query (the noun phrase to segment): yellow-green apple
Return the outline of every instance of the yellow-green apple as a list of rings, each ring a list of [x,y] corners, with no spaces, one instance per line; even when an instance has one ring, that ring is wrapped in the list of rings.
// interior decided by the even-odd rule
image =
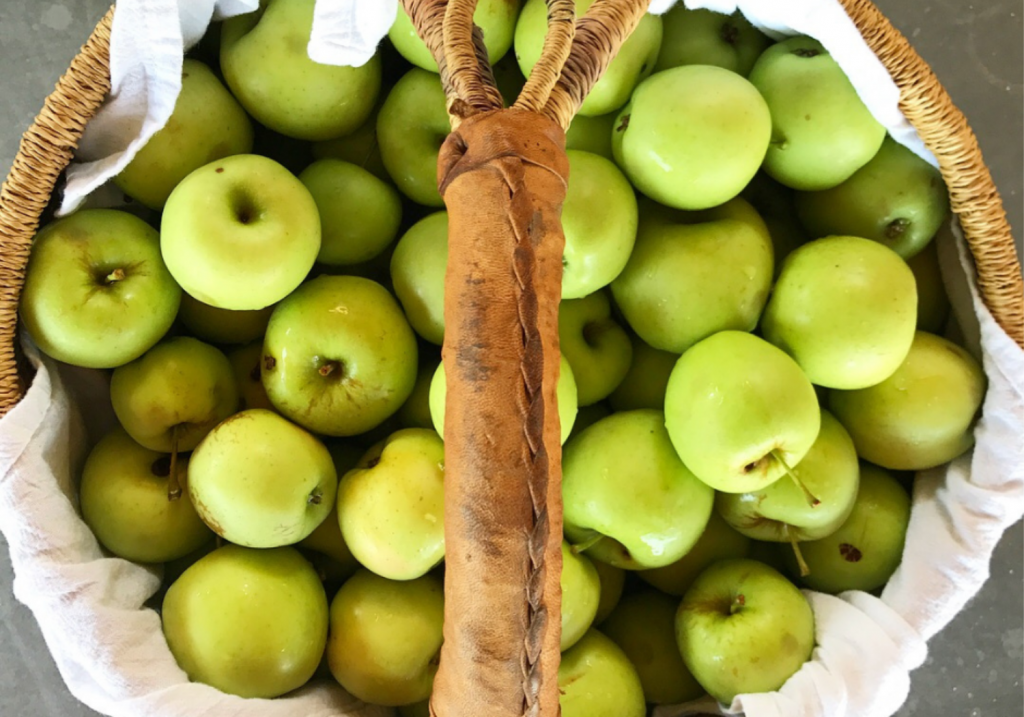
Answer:
[[[219,535],[230,542],[249,547],[268,548],[294,544],[307,537],[329,514],[336,498],[337,476],[330,453],[317,438],[273,412],[262,409],[250,409],[236,414],[211,431],[190,457],[188,475],[189,494],[201,518]]]
[[[628,37],[584,100],[578,113],[587,116],[598,116],[614,111],[626,103],[637,84],[653,71],[662,42],[662,21],[660,16],[646,14],[641,19],[633,33]],[[540,57],[547,32],[547,3],[543,0],[526,0],[516,26],[514,47],[517,60],[524,75],[529,76]],[[577,18],[581,18],[589,9],[595,0],[575,0]]]
[[[712,697],[728,706],[737,694],[777,691],[810,657],[815,641],[813,614],[805,596],[778,571],[755,561],[739,559],[717,562],[701,573],[684,597],[676,615],[676,639],[684,662],[692,674]]]
[[[687,351],[678,361],[669,380],[665,403],[666,427],[679,457],[695,475],[710,486],[722,492],[740,493],[759,490],[783,476],[787,469],[798,464],[816,440],[820,427],[820,409],[813,386],[793,359],[779,349],[760,338],[744,332],[724,331],[705,339]]]
[[[367,170],[380,179],[390,182],[390,178],[384,166],[377,137],[377,118],[385,97],[385,90],[382,88],[375,106],[366,120],[357,128],[351,132],[337,138],[315,142],[311,146],[311,153],[314,159],[335,159],[348,162]]]
[[[609,402],[614,411],[624,411],[645,408],[663,410],[666,390],[670,375],[679,357],[677,354],[653,348],[635,335],[631,335],[632,359],[628,373],[609,397]]]
[[[262,0],[259,10],[226,20],[223,24],[220,55],[221,70],[230,89],[250,114],[262,124],[278,133],[304,140],[326,140],[344,135],[357,129],[371,112],[381,84],[381,65],[378,55],[360,67],[326,65],[313,61],[307,51],[313,22],[315,0]]]
[[[718,67],[699,65],[688,65],[660,72],[641,83],[636,89],[629,104],[620,113],[613,131],[613,150],[616,161],[636,188],[658,202],[679,209],[698,210],[717,206],[737,196],[758,170],[768,149],[772,122],[767,104],[754,86],[740,75]]]
[[[368,261],[382,252],[397,236],[402,216],[401,198],[394,188],[362,167],[336,159],[323,159],[312,163],[298,177],[310,192],[318,208],[321,225],[321,245],[317,259],[320,263],[336,266],[357,264]]]
[[[183,292],[179,312],[179,317],[187,330],[201,340],[219,344],[245,344],[262,337],[264,333],[273,309],[273,305],[261,309],[237,311],[222,309],[203,303]]]
[[[161,563],[180,559],[211,541],[213,535],[199,517],[187,496],[174,493],[170,478],[172,467],[176,472],[176,485],[184,484],[188,461],[184,457],[172,463],[171,456],[146,449],[138,444],[120,427],[115,427],[91,451],[85,463],[80,486],[80,502],[83,519],[103,546],[112,553],[128,560],[146,563]]]
[[[397,243],[390,263],[390,275],[394,290],[413,329],[425,340],[438,345],[442,344],[444,333],[444,285],[448,256],[448,212],[441,211],[429,215],[412,225]]]
[[[150,450],[166,452],[191,451],[218,424],[237,411],[239,403],[239,395],[231,364],[223,353],[214,347],[190,337],[175,337],[162,342],[138,359],[115,370],[111,379],[110,392],[113,409],[120,423],[134,440]]]
[[[664,414],[655,410],[638,410],[614,414],[594,424],[566,445],[563,458],[563,491],[565,536],[580,551],[586,550],[590,556],[618,567],[633,570],[658,567],[672,563],[692,548],[704,530],[712,510],[714,490],[696,478],[677,456],[664,425]]]
[[[591,629],[573,647],[562,654],[558,674],[561,717],[644,717],[646,713],[645,697],[637,671],[625,654],[614,642],[596,629]]]
[[[771,112],[771,142],[764,160],[765,169],[776,180],[795,189],[810,191],[824,190],[841,184],[873,158],[881,146],[886,134],[885,128],[874,118],[837,62],[818,41],[807,37],[794,37],[773,45],[762,53],[749,75],[750,80],[763,96]]]
[[[329,606],[321,583],[313,567],[293,548],[254,550],[228,544],[195,562],[168,590],[162,606],[163,630],[174,658],[192,681],[201,682],[227,693],[249,698],[274,698],[304,685],[313,675],[321,659],[327,639]]]
[[[986,389],[986,379],[979,363],[962,348],[943,338],[918,331],[905,361],[889,378],[872,387],[850,391],[831,391],[828,406],[851,434],[859,455],[864,459],[893,470],[921,470],[943,464],[967,451],[974,444],[973,427]]]
[[[417,348],[415,336],[393,296],[383,286],[365,278],[348,276],[323,276],[308,282],[282,301],[273,313],[265,336],[262,378],[270,400],[283,415],[320,434],[348,437],[371,430],[397,411],[411,394],[417,375]]]
[[[375,704],[389,706],[409,705],[427,699],[430,694],[442,644],[443,590],[441,580],[431,574],[409,581],[392,581],[361,569],[341,587],[333,601],[330,610],[330,635],[327,646],[327,656],[331,672],[339,683],[356,698]]]
[[[239,404],[240,410],[256,408],[274,410],[263,386],[261,375],[261,368],[263,357],[263,349],[262,340],[234,350],[228,354],[240,400]]]
[[[181,89],[172,113],[166,124],[149,139],[128,164],[114,179],[114,183],[126,194],[151,209],[160,210],[176,185],[194,170],[211,162],[232,155],[250,153],[253,146],[253,127],[244,110],[208,66],[197,60],[187,58],[183,61]]]
[[[297,287],[312,267],[320,247],[321,236],[320,221],[315,202],[306,187],[283,166],[270,159],[255,155],[236,155],[207,165],[193,172],[175,188],[167,202],[162,216],[160,240],[163,257],[171,273],[184,290],[202,302],[222,309],[241,310],[261,309],[282,299]]]
[[[54,359],[85,368],[114,368],[137,358],[163,337],[173,323],[179,307],[181,291],[161,259],[158,233],[142,220],[124,211],[90,208],[50,223],[34,237],[20,302],[20,316],[36,345]]]
[[[344,474],[339,483],[337,498],[337,515],[345,542],[359,563],[378,575],[394,580],[411,580],[424,575],[443,559],[445,549],[444,526],[444,444],[433,429],[412,428],[400,430],[370,449],[353,469]]]
[[[594,565],[586,556],[577,553],[563,540],[562,547],[562,562],[561,585],[562,594],[561,615],[561,637],[560,648],[563,652],[578,642],[589,629],[595,620],[601,597],[601,592],[599,575]]]
[[[616,111],[603,115],[591,117],[577,114],[572,120],[569,127],[566,131],[566,149],[584,151],[612,160],[614,159],[611,142],[613,128],[617,115]]]
[[[598,573],[600,584],[600,600],[594,619],[594,625],[600,625],[612,612],[618,604],[622,596],[625,582],[625,571],[598,560],[590,561]]]
[[[655,704],[676,704],[697,699],[704,694],[704,688],[693,678],[683,661],[676,643],[674,624],[679,600],[649,589],[625,596],[600,629],[620,647],[637,671],[646,701]]]
[[[761,53],[767,48],[771,41],[759,31],[738,11],[728,15],[704,9],[690,10],[683,3],[679,3],[663,16],[664,38],[655,68],[655,73],[683,65],[714,65],[737,73],[744,76],[748,75]]]
[[[749,203],[738,197],[719,207],[696,213],[671,212],[662,217],[652,213],[640,225],[635,248],[624,270],[611,285],[616,304],[639,337],[655,348],[680,354],[702,339],[723,330],[753,331],[768,298],[773,274],[773,247],[767,227]]]
[[[476,5],[473,15],[474,24],[480,28],[487,51],[488,60],[492,65],[505,55],[511,46],[516,23],[520,10],[521,0],[481,0]],[[395,48],[408,62],[422,69],[437,73],[439,68],[431,53],[418,34],[403,6],[400,3],[396,18],[387,35]]]
[[[429,394],[431,381],[440,361],[439,357],[422,357],[416,380],[412,393],[396,414],[403,428],[433,428],[429,404]]]
[[[632,346],[626,331],[612,318],[609,299],[604,292],[598,291],[584,298],[562,301],[559,307],[559,335],[560,349],[572,368],[577,387],[579,406],[589,406],[607,397],[622,381],[629,369],[632,357]]]
[[[950,306],[943,282],[936,245],[932,242],[907,262],[915,278],[918,299],[917,314],[917,330],[940,334],[944,328],[949,314]]]

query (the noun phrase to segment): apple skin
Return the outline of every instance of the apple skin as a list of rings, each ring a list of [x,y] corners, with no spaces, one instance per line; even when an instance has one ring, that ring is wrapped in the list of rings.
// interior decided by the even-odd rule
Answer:
[[[830,413],[821,411],[821,430],[814,444],[798,465],[792,467],[793,473],[821,503],[815,506],[809,505],[807,498],[794,481],[785,477],[760,490],[741,494],[719,493],[716,498],[716,510],[735,530],[755,540],[781,542],[816,540],[835,532],[846,520],[853,508],[859,485],[859,465],[853,442],[846,430]]]
[[[712,564],[720,560],[745,558],[749,555],[751,548],[751,540],[733,529],[715,510],[696,544],[681,558],[675,562],[660,568],[638,571],[637,575],[650,585],[669,595],[682,597],[700,573]]]
[[[585,548],[589,556],[621,568],[634,570],[659,567],[676,561],[694,546],[711,516],[714,492],[692,474],[676,455],[664,426],[664,414],[653,410],[639,410],[614,414],[596,423],[569,442],[563,452],[563,492],[565,536],[573,545],[584,546],[598,538],[597,542]]]
[[[703,9],[691,10],[679,3],[663,16],[664,37],[655,70],[657,72],[683,65],[714,65],[745,76],[749,74],[759,56],[771,43],[770,39],[758,30],[738,11],[728,15]]]
[[[600,601],[594,618],[593,625],[600,625],[612,612],[618,604],[622,596],[625,582],[625,571],[597,560],[590,561],[598,573],[600,584]]]
[[[893,470],[922,470],[943,464],[966,452],[974,443],[973,428],[986,390],[986,379],[979,363],[962,348],[943,338],[918,331],[905,361],[890,377],[875,386],[853,391],[831,391],[829,398],[830,409],[849,432],[861,458]]]
[[[702,339],[723,330],[753,331],[768,299],[773,273],[773,247],[767,227],[750,204],[738,197],[723,205],[703,212],[683,213],[659,208],[646,212],[638,230],[636,246],[625,268],[611,285],[615,301],[633,330],[647,343],[655,348],[680,354]]]
[[[646,707],[642,686],[636,670],[622,650],[611,640],[596,629],[591,629],[569,650],[562,655],[558,673],[561,717],[645,717]]]
[[[20,303],[20,317],[38,347],[54,359],[85,368],[114,368],[136,359],[157,342],[172,326],[180,304],[181,291],[161,259],[158,233],[139,218],[118,210],[87,209],[53,222],[39,232],[33,242]]]
[[[385,89],[382,88],[375,106],[366,120],[355,130],[340,137],[312,143],[311,152],[314,160],[329,159],[336,159],[354,164],[368,171],[378,178],[386,182],[392,181],[384,166],[377,136],[377,118],[385,97]]]
[[[636,239],[638,218],[636,198],[629,182],[613,162],[594,154],[569,149],[570,180],[562,211],[562,225],[565,238],[563,261],[562,299],[582,298],[611,283],[627,264]]]
[[[881,587],[887,582],[901,562],[906,534],[911,514],[911,501],[907,492],[890,473],[871,464],[862,464],[860,490],[852,512],[845,523],[836,531],[823,539],[801,543],[801,552],[810,570],[809,575],[799,578],[800,582],[811,589],[836,594],[849,590],[871,591]],[[790,573],[799,576],[794,557],[789,557]]]
[[[262,309],[247,311],[234,311],[222,309],[205,304],[183,292],[178,316],[189,332],[201,340],[217,344],[244,344],[249,343],[263,336],[273,309],[272,305]]]
[[[192,450],[218,424],[237,411],[239,403],[239,394],[230,362],[218,349],[190,337],[176,337],[162,342],[138,359],[115,370],[111,379],[110,392],[113,409],[119,421],[133,439],[150,450],[165,452]]]
[[[127,560],[145,563],[162,563],[179,559],[209,543],[214,536],[196,513],[192,504],[186,496],[170,499],[170,456],[140,447],[121,427],[115,427],[91,451],[85,463],[80,486],[80,502],[83,519],[103,546],[112,553]],[[184,485],[188,458],[182,457],[176,463],[179,485]]]
[[[227,693],[249,698],[274,698],[304,685],[315,673],[327,641],[328,603],[318,576],[311,565],[293,548],[254,550],[228,544],[195,562],[168,590],[162,606],[163,630],[175,659],[192,681],[202,682]]]
[[[738,74],[714,66],[692,65],[670,69],[648,78],[637,87],[630,102],[620,113],[613,132],[613,150],[616,162],[637,189],[654,200],[677,209],[698,210],[718,206],[737,196],[756,173],[765,157],[771,135],[771,118],[767,104],[752,84]]]
[[[397,236],[402,216],[401,196],[393,187],[360,166],[334,159],[322,159],[313,163],[299,175],[299,179],[308,189],[318,208],[321,225],[321,244],[317,259],[321,263],[334,266],[345,266],[368,261],[382,252]]]
[[[239,395],[239,410],[258,408],[270,410],[274,410],[262,384],[261,369],[263,358],[263,349],[262,340],[237,349],[228,354],[228,359],[231,365]]]
[[[225,81],[234,95],[257,121],[276,132],[302,140],[327,140],[347,134],[357,129],[370,114],[381,85],[381,62],[377,55],[361,67],[336,66],[317,63],[310,59],[307,48],[313,23],[315,0],[265,0],[258,11],[224,20],[221,39],[220,62]]]
[[[778,571],[755,561],[741,559],[717,562],[701,573],[684,597],[676,615],[676,639],[684,662],[692,674],[712,697],[728,706],[737,694],[769,692],[779,689],[811,656],[815,640],[814,616],[805,596]]]
[[[950,304],[945,289],[941,273],[936,244],[932,242],[907,262],[915,278],[918,299],[917,316],[917,330],[940,335],[946,325],[950,310]]]
[[[566,133],[566,149],[583,151],[603,157],[614,162],[611,139],[614,125],[617,115],[616,111],[603,115],[591,117],[578,114],[574,116]]]
[[[416,339],[395,299],[382,286],[370,280],[351,276],[322,276],[303,285],[279,304],[272,316],[264,341],[263,384],[272,403],[283,415],[319,434],[348,437],[371,430],[397,411],[410,395],[416,380],[418,361]]]
[[[662,18],[648,13],[642,17],[632,34],[628,37],[584,100],[577,113],[586,116],[598,116],[612,112],[623,106],[629,99],[637,84],[653,71],[662,42]],[[528,77],[540,57],[547,31],[547,5],[545,0],[527,0],[520,15],[515,32],[515,56],[524,75]],[[576,18],[582,18],[595,0],[576,0]]]
[[[378,705],[391,706],[409,705],[427,699],[430,695],[442,643],[443,589],[441,580],[431,574],[409,581],[392,581],[361,569],[341,587],[331,605],[327,656],[331,672],[339,683],[356,698]]]
[[[871,239],[889,247],[905,259],[915,256],[931,241],[949,215],[949,196],[939,171],[890,137],[886,137],[876,155],[842,184],[824,191],[798,193],[796,199],[798,215],[808,233],[815,237],[834,235],[851,235]]]
[[[444,444],[433,429],[402,429],[365,453],[356,466],[341,477],[337,497],[337,515],[345,542],[360,563],[378,575],[394,580],[411,580],[426,574],[443,559],[445,548],[444,523]]]
[[[581,299],[562,301],[559,307],[559,338],[561,350],[572,368],[577,387],[579,406],[589,406],[607,397],[621,382],[628,371],[632,358],[632,346],[626,331],[612,319],[609,299],[605,293],[599,291]]]
[[[132,160],[114,179],[115,185],[133,199],[154,210],[160,210],[176,185],[195,169],[223,157],[251,152],[253,145],[253,126],[242,107],[221,83],[207,65],[194,59],[187,58],[183,61],[181,90],[172,113],[166,124],[137,152]]]
[[[655,704],[677,704],[697,699],[704,694],[704,689],[693,677],[683,662],[675,639],[674,628],[678,601],[652,589],[626,596],[602,626],[602,631],[619,646],[636,669],[642,685],[646,701]]]
[[[308,536],[329,514],[336,498],[337,474],[329,452],[316,437],[274,413],[261,409],[250,409],[236,414],[211,431],[191,456],[188,474],[189,494],[200,516],[221,538],[245,547],[270,548],[297,543]]]
[[[736,493],[750,492],[766,487],[783,476],[785,470],[780,458],[789,466],[796,466],[813,445],[820,428],[820,410],[814,387],[791,357],[762,339],[744,332],[724,331],[700,342],[683,355],[672,372],[666,394],[666,427],[679,457],[697,477],[718,491]]]
[[[609,397],[609,402],[614,411],[623,411],[646,408],[651,409],[664,410],[664,402],[668,381],[679,355],[653,348],[635,335],[630,335],[632,346],[632,359],[629,370],[624,378]]]
[[[813,383],[829,388],[856,389],[876,385],[893,374],[906,357],[914,338],[917,316],[917,291],[913,273],[895,252],[875,242],[857,237],[833,236],[811,242],[789,254],[761,320],[761,328],[765,338],[791,355]]]
[[[444,286],[448,255],[448,215],[446,210],[430,214],[410,227],[397,243],[390,265],[390,275],[395,292],[413,329],[423,338],[433,344],[442,345],[444,333]]]
[[[299,180],[281,165],[268,158],[255,155],[236,155],[207,165],[193,172],[175,188],[167,202],[162,216],[160,240],[163,257],[171,274],[184,290],[200,301],[218,308],[234,310],[261,309],[282,299],[296,288],[312,267],[320,248],[321,234],[319,214],[313,198]]]
[[[437,74],[415,68],[408,72],[397,82],[388,95],[378,115],[377,132],[382,160],[391,178],[402,193],[418,204],[433,207],[444,207],[437,185],[437,166],[439,150],[451,130],[444,91]]]
[[[479,0],[473,14],[474,23],[482,32],[489,62],[493,65],[505,55],[511,47],[522,0]],[[388,36],[397,51],[409,62],[415,66],[434,73],[439,72],[437,64],[429,50],[418,34],[403,6],[400,3],[395,21],[388,32]]]
[[[838,64],[817,40],[806,37],[793,37],[771,46],[761,54],[749,76],[750,80],[763,96],[771,112],[772,138],[764,163],[766,172],[782,184],[799,190],[818,191],[834,187],[845,181],[874,157],[885,139],[886,130],[871,114]]]
[[[601,591],[599,575],[593,563],[584,555],[575,553],[567,542],[562,541],[562,562],[561,585],[562,594],[561,617],[561,634],[560,649],[564,653],[581,639],[594,622],[601,599]]]
[[[561,355],[559,377],[556,392],[560,422],[560,431],[561,443],[565,443],[572,432],[577,413],[577,389],[571,368],[565,357]],[[443,362],[438,365],[431,382],[429,397],[430,412],[434,427],[443,440],[446,391],[444,367]]]

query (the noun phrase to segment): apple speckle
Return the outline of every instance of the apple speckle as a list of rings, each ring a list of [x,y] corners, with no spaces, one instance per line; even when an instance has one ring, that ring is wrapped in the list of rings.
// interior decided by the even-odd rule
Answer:
[[[276,365],[276,359],[272,356],[268,355],[263,358],[263,368],[267,371],[271,371],[275,369]]]
[[[738,40],[739,34],[739,28],[731,22],[727,22],[722,25],[720,35],[721,39],[726,43],[734,46]]]
[[[630,114],[626,114],[622,116],[619,124],[616,128],[616,132],[623,132],[628,128],[631,116]]]
[[[859,562],[862,558],[862,552],[856,547],[847,543],[842,543],[839,547],[840,554],[845,561],[853,563]]]

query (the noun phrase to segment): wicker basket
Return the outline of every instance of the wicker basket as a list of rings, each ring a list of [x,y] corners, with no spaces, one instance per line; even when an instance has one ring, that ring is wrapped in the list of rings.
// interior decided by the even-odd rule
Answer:
[[[510,578],[521,589],[508,592],[509,583],[478,593],[477,583],[463,578],[472,568],[454,559],[448,569],[445,645],[435,698],[460,702],[459,709],[437,711],[448,716],[475,714],[465,694],[480,691],[482,700],[493,698],[479,688],[508,678],[479,665],[480,643],[495,638],[473,630],[474,620],[493,619],[492,597],[501,593],[504,603],[530,603],[520,645],[522,673],[511,677],[526,700],[516,714],[556,714],[557,696],[552,677],[558,661],[557,628],[545,627],[545,616],[559,606],[556,557],[561,533],[558,449],[557,429],[551,415],[555,371],[549,358],[558,347],[551,305],[557,306],[557,286],[545,263],[562,255],[559,242],[554,249],[514,251],[518,286],[516,310],[524,332],[524,345],[513,365],[527,397],[510,448],[526,450],[523,465],[532,494],[531,537],[514,550],[530,552],[531,573]],[[529,166],[517,177],[502,176],[498,184],[528,186],[523,203],[505,202],[503,218],[518,240],[534,231],[537,218],[558,216],[566,171],[554,156],[546,167],[521,140],[538,138],[538,148],[552,137],[551,127],[566,127],[590,87],[646,9],[649,0],[614,0],[597,4],[598,16],[574,24],[571,0],[549,0],[549,33],[541,60],[515,106],[520,109],[507,144],[479,142],[480,118],[501,105],[472,24],[473,0],[403,0],[441,67],[455,133],[442,150],[440,176],[449,206],[473,201],[458,177],[509,151]],[[1024,347],[1024,283],[1003,207],[972,131],[928,66],[869,0],[840,0],[861,34],[889,71],[900,91],[900,108],[937,159],[976,266],[978,288],[993,317],[1018,346]],[[101,106],[109,89],[109,45],[113,8],[102,20],[23,137],[14,165],[0,192],[0,417],[17,404],[30,382],[18,343],[18,305],[32,240],[87,124]],[[486,297],[454,294],[450,267],[446,311],[460,310],[490,317]],[[503,495],[474,483],[451,501],[467,503],[501,500]],[[478,460],[481,447],[450,439],[447,451]],[[452,210],[452,236],[473,233],[477,217],[460,219]],[[469,425],[452,397],[459,387],[449,385],[448,436],[454,421]],[[453,244],[453,257],[486,250],[467,241],[462,250]],[[557,219],[538,230],[545,236],[561,236]],[[454,330],[445,340],[469,342],[473,338]],[[472,186],[477,193],[497,190],[484,182]],[[451,528],[467,533],[481,528],[476,525]],[[509,643],[510,635],[499,635],[497,642]],[[499,525],[507,532],[523,526]]]

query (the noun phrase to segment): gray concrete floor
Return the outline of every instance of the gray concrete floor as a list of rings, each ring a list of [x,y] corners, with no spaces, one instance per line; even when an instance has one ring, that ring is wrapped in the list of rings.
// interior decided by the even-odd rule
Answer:
[[[1024,67],[1022,35],[1024,8],[1020,0],[991,0],[974,3],[961,0],[876,0],[884,12],[907,35],[936,72],[973,125],[1005,203],[1019,246],[1024,225],[1024,204],[1022,200]],[[981,593],[943,633],[931,642],[928,663],[914,674],[912,693],[899,717],[1015,717],[1024,713],[1024,601],[1022,595],[1024,532],[1019,524],[1007,533],[995,554],[991,578]],[[5,176],[17,149],[18,135],[27,127],[57,78],[108,6],[107,0],[32,1],[0,0],[0,176]],[[11,594],[11,571],[5,544],[0,537],[0,715],[32,717],[86,717],[96,714],[76,702],[67,692],[30,613]]]

